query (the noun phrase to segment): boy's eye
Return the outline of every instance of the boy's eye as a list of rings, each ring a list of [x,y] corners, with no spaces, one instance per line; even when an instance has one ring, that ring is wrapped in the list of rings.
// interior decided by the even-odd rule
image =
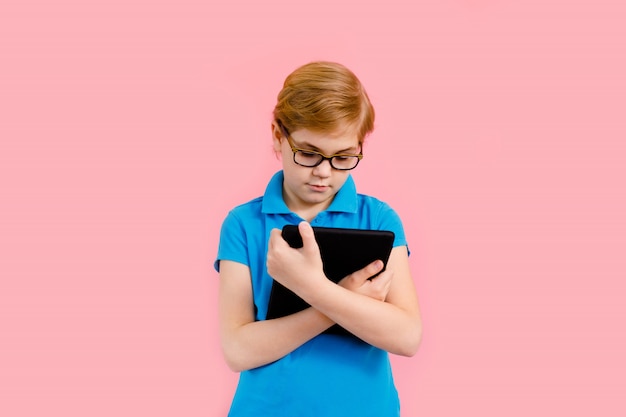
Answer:
[[[311,159],[315,159],[319,158],[319,154],[312,152],[303,151],[299,151],[302,157],[304,158]]]

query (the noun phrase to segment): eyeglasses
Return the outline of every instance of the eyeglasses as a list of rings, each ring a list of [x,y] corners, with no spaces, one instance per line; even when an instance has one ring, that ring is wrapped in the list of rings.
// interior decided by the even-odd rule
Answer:
[[[357,155],[349,154],[337,154],[328,156],[322,153],[316,151],[297,148],[292,141],[289,133],[281,124],[280,126],[289,144],[293,153],[294,161],[298,165],[306,167],[315,167],[321,164],[324,160],[328,160],[332,168],[339,170],[351,170],[355,168],[363,157],[362,152]]]

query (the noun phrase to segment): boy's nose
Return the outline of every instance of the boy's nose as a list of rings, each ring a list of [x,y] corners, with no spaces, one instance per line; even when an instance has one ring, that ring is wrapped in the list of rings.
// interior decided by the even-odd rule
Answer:
[[[323,160],[321,164],[315,167],[314,168],[313,174],[320,177],[329,177],[333,169],[330,163],[330,160]]]

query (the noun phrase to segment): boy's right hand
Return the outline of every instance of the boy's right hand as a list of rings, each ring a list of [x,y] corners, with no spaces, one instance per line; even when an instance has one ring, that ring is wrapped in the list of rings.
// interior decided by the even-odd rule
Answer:
[[[362,269],[351,274],[342,279],[338,284],[339,285],[349,290],[384,302],[390,288],[393,275],[393,271],[387,269],[371,280],[369,278],[377,274],[382,269],[383,265],[382,261],[377,260]]]

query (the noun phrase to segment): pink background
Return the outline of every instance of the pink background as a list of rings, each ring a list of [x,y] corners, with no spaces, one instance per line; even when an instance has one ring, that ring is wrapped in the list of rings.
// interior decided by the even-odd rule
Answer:
[[[365,150],[366,157],[355,174],[359,190],[389,201],[403,217],[412,249],[411,261],[423,311],[426,334],[416,358],[392,358],[405,416],[506,415],[622,416],[626,414],[626,184],[626,10],[621,0],[543,1],[494,1],[486,0],[261,2],[242,0],[227,6],[192,0],[109,0],[56,2],[8,0],[0,8],[0,416],[220,416],[226,412],[238,377],[223,364],[217,337],[216,299],[217,275],[212,269],[221,221],[232,206],[259,195],[279,164],[271,150],[269,123],[275,98],[285,76],[300,64],[317,59],[338,60],[353,69],[364,82],[377,109],[377,128]]]

